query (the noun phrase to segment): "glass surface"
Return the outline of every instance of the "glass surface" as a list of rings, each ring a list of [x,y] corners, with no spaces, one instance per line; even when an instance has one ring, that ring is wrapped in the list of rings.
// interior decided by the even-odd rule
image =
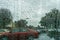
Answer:
[[[13,32],[28,32],[28,29],[21,28],[19,29],[13,29],[12,33]]]

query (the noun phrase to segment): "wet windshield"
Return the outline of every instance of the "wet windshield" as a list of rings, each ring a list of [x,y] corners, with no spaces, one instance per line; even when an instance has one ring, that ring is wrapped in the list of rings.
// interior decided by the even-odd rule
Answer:
[[[19,29],[13,29],[12,33],[13,32],[28,32],[28,29],[21,28]]]

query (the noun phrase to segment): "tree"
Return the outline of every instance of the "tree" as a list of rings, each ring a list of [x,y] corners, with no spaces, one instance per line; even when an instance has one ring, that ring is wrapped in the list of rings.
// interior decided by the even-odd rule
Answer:
[[[8,25],[12,20],[12,16],[11,13],[9,9],[1,8],[0,11],[0,26],[1,28],[5,28],[7,24]]]
[[[50,12],[46,13],[47,14],[43,17],[42,17],[40,22],[38,22],[42,24],[40,25],[43,26],[50,28],[48,27],[58,28],[60,25],[60,13],[58,9],[54,8],[54,10],[53,8]]]
[[[47,34],[51,37],[54,37],[55,39],[56,40],[60,40],[59,37],[60,31],[59,33],[58,29],[60,25],[60,11],[57,9],[55,8],[50,11],[51,12],[45,13],[47,14],[43,17],[42,18],[40,22],[42,26],[48,27],[49,29],[49,27],[52,28],[52,27],[56,29],[57,30],[51,31]]]
[[[26,26],[28,22],[26,20],[20,19],[22,20],[15,21],[16,27],[26,27]]]

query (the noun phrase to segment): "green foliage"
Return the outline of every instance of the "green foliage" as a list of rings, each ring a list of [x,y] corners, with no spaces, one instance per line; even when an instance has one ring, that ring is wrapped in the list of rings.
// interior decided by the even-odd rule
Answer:
[[[1,8],[0,11],[0,28],[5,28],[6,25],[10,23],[11,20],[12,22],[12,16],[10,10],[8,9]]]
[[[16,27],[25,27],[26,26],[28,22],[25,20],[22,19],[15,22]]]
[[[47,14],[43,17],[42,17],[40,22],[38,23],[41,23],[41,26],[50,27],[52,26],[54,29],[56,24],[56,28],[58,28],[60,24],[60,13],[58,9],[55,8],[50,11],[51,12],[45,13]]]

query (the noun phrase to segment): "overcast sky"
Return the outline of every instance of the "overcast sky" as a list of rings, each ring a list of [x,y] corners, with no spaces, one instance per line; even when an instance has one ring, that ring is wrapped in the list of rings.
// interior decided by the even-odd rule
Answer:
[[[37,26],[39,21],[41,20],[41,16],[42,18],[45,14],[46,13],[52,9],[55,8],[60,9],[60,5],[58,4],[60,4],[60,0],[0,0],[0,8],[7,8],[11,10],[13,16],[13,20],[25,19],[27,20],[29,25],[32,25]],[[28,18],[30,19],[26,19],[27,18]]]

